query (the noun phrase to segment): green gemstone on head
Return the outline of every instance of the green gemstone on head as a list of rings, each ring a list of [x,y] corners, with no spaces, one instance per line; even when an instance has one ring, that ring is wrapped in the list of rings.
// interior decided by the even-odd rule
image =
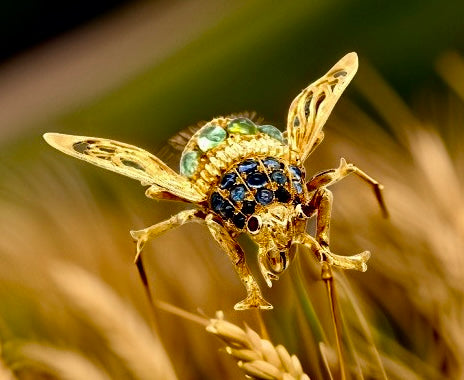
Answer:
[[[266,134],[275,139],[283,143],[283,136],[281,131],[275,127],[271,125],[261,125],[263,126],[259,126],[258,128],[260,132]]]
[[[190,177],[194,174],[198,166],[199,161],[200,153],[196,151],[191,151],[183,154],[180,161],[180,173],[185,176]]]
[[[210,149],[214,148],[219,144],[227,138],[227,132],[221,127],[216,125],[212,125],[203,128],[198,137],[197,143],[200,149],[205,152]]]
[[[245,135],[253,135],[258,133],[258,129],[254,123],[250,120],[246,118],[237,118],[232,120],[231,120],[227,127],[227,131],[230,133],[233,133]]]

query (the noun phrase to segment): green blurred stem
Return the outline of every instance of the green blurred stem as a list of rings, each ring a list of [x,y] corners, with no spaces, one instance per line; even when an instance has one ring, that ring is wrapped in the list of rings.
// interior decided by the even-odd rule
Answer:
[[[316,313],[311,302],[304,285],[302,279],[303,278],[299,259],[297,257],[298,265],[295,265],[297,273],[292,278],[303,312],[309,324],[314,337],[317,342],[326,342],[327,340]]]
[[[333,280],[333,276],[332,271],[330,266],[327,262],[323,262],[322,265],[321,277],[325,284],[329,301],[334,331],[338,356],[339,360],[340,380],[347,380],[346,371],[342,349],[341,334],[341,323],[338,317],[337,303],[337,299],[336,292]]]

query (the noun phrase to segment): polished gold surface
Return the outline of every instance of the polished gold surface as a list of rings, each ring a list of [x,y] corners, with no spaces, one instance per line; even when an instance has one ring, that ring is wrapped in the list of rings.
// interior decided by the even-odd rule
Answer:
[[[336,103],[356,73],[358,66],[358,61],[357,54],[353,52],[346,55],[340,60],[322,77],[304,89],[293,101],[290,107],[287,120],[287,135],[289,148],[292,156],[296,156],[303,163],[309,155],[323,139],[323,134],[322,129]]]
[[[142,230],[130,232],[137,243],[136,263],[141,267],[141,252],[147,241],[172,228],[191,222],[205,223],[214,239],[228,255],[247,292],[247,298],[235,305],[235,309],[242,310],[252,308],[271,309],[272,305],[263,299],[260,289],[245,261],[245,255],[235,238],[241,233],[248,233],[258,247],[258,265],[268,287],[287,269],[292,259],[290,249],[293,244],[303,245],[324,264],[346,269],[366,270],[370,253],[366,251],[353,256],[342,256],[332,253],[329,248],[329,233],[332,203],[332,196],[327,187],[353,173],[371,185],[384,213],[386,209],[381,194],[382,186],[361,170],[342,159],[338,168],[321,172],[305,182],[303,163],[323,138],[322,129],[335,104],[355,74],[358,66],[356,53],[348,53],[324,76],[306,88],[295,98],[290,107],[286,132],[281,140],[260,131],[251,120],[244,119],[230,127],[233,117],[219,117],[205,124],[190,139],[186,145],[183,155],[190,154],[187,170],[188,176],[178,174],[155,156],[137,147],[106,139],[50,133],[44,135],[45,140],[51,145],[64,153],[138,180],[144,185],[149,185],[145,195],[154,199],[177,200],[192,203],[196,209],[183,211],[164,221]],[[233,201],[230,190],[220,187],[221,180],[226,173],[232,173],[249,198],[254,200],[256,205],[250,216],[237,207],[245,198]],[[257,190],[251,186],[246,175],[237,168],[247,160],[253,160],[269,185],[267,196],[273,195],[270,199],[260,199]],[[279,161],[285,180],[280,184],[271,181],[269,172],[265,168],[264,161],[270,157]],[[243,218],[239,222],[214,208],[212,197],[215,193],[230,206],[230,213]],[[306,231],[307,220],[316,215],[316,236],[312,237]],[[205,143],[205,133],[210,130],[226,137]],[[296,169],[300,172],[300,179],[291,171]],[[304,181],[301,188],[293,182]],[[277,199],[279,189],[285,194]],[[203,139],[199,145],[199,136]]]

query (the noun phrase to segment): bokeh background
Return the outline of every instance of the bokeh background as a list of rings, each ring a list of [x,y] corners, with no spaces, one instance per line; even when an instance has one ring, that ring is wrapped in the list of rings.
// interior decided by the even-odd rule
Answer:
[[[151,311],[132,260],[135,248],[128,233],[165,219],[186,205],[148,201],[138,183],[66,157],[45,144],[41,136],[48,131],[112,138],[142,147],[159,155],[177,170],[178,158],[164,149],[168,138],[188,126],[213,117],[243,111],[255,111],[269,123],[284,129],[288,105],[301,89],[327,71],[345,52],[356,51],[360,58],[360,70],[327,123],[325,141],[306,163],[308,173],[337,166],[340,156],[355,163],[385,185],[391,219],[382,219],[370,189],[353,177],[335,186],[332,251],[349,255],[369,248],[373,253],[367,273],[336,273],[339,301],[343,316],[345,355],[350,378],[431,379],[464,379],[464,201],[463,197],[464,47],[464,4],[460,1],[293,1],[289,2],[204,0],[127,2],[122,1],[40,3],[24,1],[2,3],[0,59],[0,232],[0,326],[1,378],[85,379],[210,379],[243,377],[233,360],[219,350],[223,345],[195,323],[162,310]],[[254,312],[233,312],[233,305],[245,295],[230,263],[202,226],[189,225],[163,235],[149,246],[146,253],[147,270],[155,299],[207,317],[222,309],[229,321],[259,328]],[[316,261],[301,251],[299,259],[273,288],[263,290],[276,309],[262,315],[272,340],[298,355],[310,379],[329,379],[326,363],[337,379],[337,360],[326,295]],[[243,238],[251,266],[255,269],[253,246]]]

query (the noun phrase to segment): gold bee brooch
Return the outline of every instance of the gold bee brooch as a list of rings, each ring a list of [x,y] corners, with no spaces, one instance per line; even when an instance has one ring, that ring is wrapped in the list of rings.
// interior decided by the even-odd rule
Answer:
[[[261,291],[246,262],[244,253],[236,239],[239,234],[246,232],[258,246],[258,265],[269,288],[290,265],[292,258],[290,247],[296,243],[305,246],[322,262],[335,267],[365,271],[370,252],[366,251],[352,256],[342,256],[332,253],[329,247],[329,235],[332,195],[328,187],[351,173],[356,174],[372,186],[382,209],[386,213],[379,183],[355,166],[342,159],[338,168],[324,171],[307,179],[303,164],[323,139],[323,127],[337,101],[357,71],[358,61],[356,53],[349,53],[333,66],[329,72],[303,90],[294,100],[289,109],[286,133],[270,125],[259,125],[245,117],[218,117],[203,125],[190,139],[184,148],[180,162],[180,174],[175,172],[157,157],[138,147],[107,139],[51,133],[45,133],[44,138],[50,145],[67,154],[101,167],[135,179],[147,187],[146,196],[158,200],[171,200],[191,203],[195,208],[182,211],[168,219],[142,230],[130,232],[137,243],[136,263],[141,264],[141,252],[147,241],[172,228],[191,222],[204,223],[215,240],[228,255],[247,292],[247,297],[234,306],[238,310],[254,308],[271,309],[272,305],[263,298]],[[307,220],[316,216],[316,233],[314,237],[306,232]]]

